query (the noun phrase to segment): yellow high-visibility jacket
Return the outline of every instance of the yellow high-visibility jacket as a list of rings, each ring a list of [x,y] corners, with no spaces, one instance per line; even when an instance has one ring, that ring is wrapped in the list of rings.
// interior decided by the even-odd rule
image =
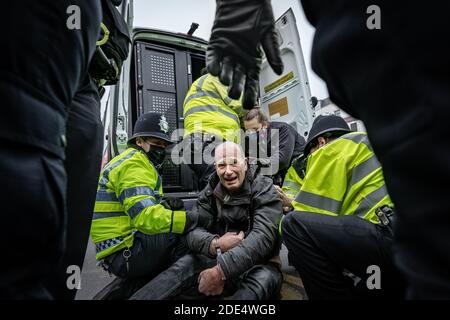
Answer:
[[[248,111],[243,109],[241,99],[235,101],[227,96],[227,87],[221,84],[218,78],[207,73],[195,81],[190,88],[184,101],[183,118],[184,116],[184,135],[185,137],[195,132],[200,132],[220,136],[223,140],[239,142],[240,120]]]
[[[295,199],[296,195],[299,193],[301,188],[303,184],[303,180],[305,173],[300,172],[306,169],[301,166],[305,161],[304,157],[300,157],[295,159],[292,164],[287,171],[283,181],[282,190],[291,198]]]
[[[332,215],[356,215],[375,224],[380,223],[375,213],[376,209],[384,204],[394,207],[385,184],[381,166],[374,153],[366,134],[361,132],[355,132],[346,134],[315,151],[308,157],[306,175],[300,190],[292,204],[295,211],[304,211]]]
[[[96,246],[96,258],[99,260],[126,247],[130,248],[133,244],[134,233],[138,231],[147,234],[153,234],[169,232],[178,233],[183,233],[186,222],[186,211],[171,211],[160,204],[163,194],[161,177],[153,166],[144,152],[131,147],[110,161],[100,175],[90,234]]]

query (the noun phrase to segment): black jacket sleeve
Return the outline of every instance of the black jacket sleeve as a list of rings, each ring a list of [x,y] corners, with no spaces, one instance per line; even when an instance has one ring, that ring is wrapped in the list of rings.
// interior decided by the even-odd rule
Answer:
[[[187,243],[188,248],[194,252],[210,256],[209,250],[211,242],[217,235],[211,233],[207,231],[212,224],[214,217],[212,211],[211,204],[206,196],[207,189],[204,189],[199,195],[198,199],[192,210],[193,213],[199,215],[197,227],[186,235]]]
[[[279,126],[272,128],[271,137],[271,163],[279,162],[279,167],[277,171],[287,170],[289,168],[292,156],[294,151],[295,145],[295,135],[291,133],[288,127],[284,126]],[[277,135],[278,137],[278,143],[275,142]],[[277,132],[272,129],[278,130],[278,134]]]
[[[253,226],[251,231],[243,241],[237,246],[221,255],[218,260],[226,278],[233,278],[238,276],[249,269],[253,266],[259,264],[267,263],[270,258],[277,253],[277,250],[280,243],[280,237],[278,231],[278,227],[282,214],[282,204],[280,199],[277,194],[270,178],[260,175],[254,180],[252,188]]]

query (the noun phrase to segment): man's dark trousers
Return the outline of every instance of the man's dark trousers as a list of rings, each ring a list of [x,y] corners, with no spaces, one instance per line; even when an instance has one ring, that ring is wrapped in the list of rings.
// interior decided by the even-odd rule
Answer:
[[[299,273],[305,287],[309,299],[355,299],[367,297],[394,298],[403,298],[403,282],[399,280],[399,275],[393,264],[392,253],[392,230],[387,227],[381,227],[356,216],[330,216],[324,214],[294,211],[286,215],[282,222],[282,238],[289,251],[289,259]],[[369,267],[374,266],[380,270],[381,289],[368,289],[367,280],[374,272]],[[345,270],[362,279],[359,284],[355,287],[352,278],[342,275]]]
[[[181,258],[169,268],[160,274],[131,297],[132,300],[152,300],[175,299],[183,298],[186,299],[204,299],[208,297],[198,292],[198,277],[201,271],[216,266],[217,260],[200,254],[187,254]],[[279,293],[282,282],[282,277],[281,272],[275,264],[270,262],[264,265],[257,265],[245,272],[242,276],[235,279],[226,280],[223,295],[215,298],[219,298],[229,293],[231,299],[238,300],[265,300],[273,298]]]

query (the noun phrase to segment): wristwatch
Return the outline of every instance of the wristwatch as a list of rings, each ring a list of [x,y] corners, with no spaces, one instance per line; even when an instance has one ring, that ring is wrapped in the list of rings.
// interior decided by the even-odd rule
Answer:
[[[221,246],[217,246],[216,248],[216,252],[217,260],[218,260],[222,253],[220,247]]]
[[[210,254],[212,255],[217,254],[217,248],[219,248],[220,250],[219,239],[218,237],[214,237],[216,238],[212,239],[210,247]]]

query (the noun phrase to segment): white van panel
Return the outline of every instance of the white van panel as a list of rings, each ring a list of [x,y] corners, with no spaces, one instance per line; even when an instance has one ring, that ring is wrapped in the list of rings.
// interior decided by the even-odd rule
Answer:
[[[291,8],[276,20],[276,28],[281,41],[280,49],[284,66],[284,73],[280,76],[276,75],[270,67],[266,59],[263,59],[262,70],[260,76],[260,83],[261,105],[264,111],[269,115],[269,119],[288,123],[294,126],[301,135],[306,137],[313,120],[313,110],[311,104],[311,96],[307,74],[295,18]]]

